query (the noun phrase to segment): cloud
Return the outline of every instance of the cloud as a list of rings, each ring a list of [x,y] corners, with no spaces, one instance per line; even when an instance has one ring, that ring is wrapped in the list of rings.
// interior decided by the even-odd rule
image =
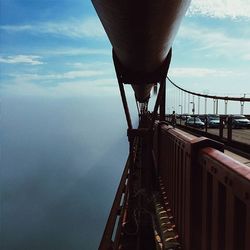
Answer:
[[[234,93],[235,96],[241,96],[241,90],[248,94],[249,90],[249,86],[248,81],[249,77],[249,73],[241,69],[229,69],[225,68],[193,67],[170,67],[168,76],[169,75],[170,79],[174,81],[177,85],[182,87],[187,90],[193,91],[197,93],[203,93],[203,89],[209,90],[209,92],[218,95],[219,93],[226,96],[226,93]],[[170,83],[169,87],[173,87]]]
[[[218,77],[228,77],[231,75],[237,75],[242,74],[244,73],[236,72],[231,70],[221,69],[202,68],[194,67],[172,67],[174,68],[170,68],[169,73],[171,77],[199,77],[197,78],[206,77],[212,77],[216,75]]]
[[[111,58],[111,49],[101,49],[83,48],[74,48],[64,47],[66,48],[61,48],[52,50],[40,51],[41,54],[51,55],[60,56],[71,56],[88,55],[97,55],[110,56]]]
[[[210,1],[202,0],[193,0],[189,9],[188,14],[189,15],[200,15],[212,17],[217,18],[226,18],[228,17],[233,18],[237,18],[241,17],[246,18],[250,18],[250,0],[219,0],[221,1],[215,0],[208,0]]]
[[[58,97],[58,98],[62,97],[83,96],[89,95],[93,96],[116,95],[118,94],[118,89],[117,84],[115,78],[105,78],[101,79],[84,81],[80,80],[81,81],[61,81],[60,84],[54,85],[48,85],[38,84],[31,82],[15,81],[11,83],[10,82],[6,82],[1,85],[1,96],[35,96],[54,97]]]
[[[49,34],[59,36],[63,36],[73,38],[79,38],[83,37],[94,38],[106,37],[104,30],[98,18],[96,17],[90,17],[82,21],[76,20],[70,20],[63,22],[47,22],[31,24],[17,25],[1,25],[0,30],[12,33],[21,32],[28,32],[34,34]]]
[[[186,41],[188,40],[192,42],[196,51],[208,51],[210,55],[212,55],[216,57],[221,56],[241,58],[243,60],[250,60],[246,56],[246,52],[250,51],[250,37],[238,36],[237,37],[226,34],[225,30],[218,29],[212,28],[207,28],[192,24],[193,25],[184,25],[180,28],[179,37],[180,38]]]
[[[53,66],[51,67],[48,63],[46,68],[43,68],[38,71],[32,68],[27,71],[18,71],[18,68],[14,73],[13,71],[5,72],[4,77],[5,79],[17,82],[37,82],[38,84],[43,83],[49,83],[47,82],[58,84],[63,80],[92,79],[97,79],[109,77],[114,77],[115,73],[114,72],[114,68],[112,63],[103,61],[87,62],[81,62],[77,61],[67,62],[63,61],[61,67],[60,65],[60,70],[53,70]]]
[[[89,71],[102,72],[102,75],[114,75],[115,71],[113,64],[114,63],[98,61],[92,62],[86,63],[88,62],[76,62],[78,61],[74,62],[66,63],[68,69],[71,68],[72,70],[83,71]]]
[[[20,64],[22,63],[24,64],[39,65],[44,63],[40,60],[41,58],[40,56],[32,55],[17,55],[13,56],[5,56],[7,57],[0,56],[0,63],[15,64]]]
[[[100,76],[105,74],[105,72],[100,70],[74,70],[76,71],[71,71],[63,73],[64,74],[57,74],[48,76],[51,78],[58,79],[71,79],[80,78],[91,77],[95,77]]]
[[[15,79],[19,82],[38,81],[46,81],[63,80],[70,79],[72,80],[82,78],[96,77],[105,75],[105,71],[97,70],[76,70],[74,71],[70,71],[61,73],[45,74],[21,74],[23,73],[17,74],[9,74],[8,76]]]
[[[250,61],[250,54],[248,53],[249,54],[245,54],[243,57],[244,60],[249,61]]]
[[[31,54],[35,54],[38,56],[33,56],[32,55],[33,59],[37,58],[37,60],[43,57],[67,56],[108,56],[110,59],[112,55],[112,51],[111,48],[104,49],[100,48],[92,48],[82,47],[84,48],[57,46],[56,48],[52,49],[51,47],[38,49],[26,48],[23,49],[23,53]],[[12,57],[16,57],[16,55],[7,56],[6,52],[1,54],[5,56],[0,56],[0,61],[8,63],[5,61],[9,58],[10,60]]]

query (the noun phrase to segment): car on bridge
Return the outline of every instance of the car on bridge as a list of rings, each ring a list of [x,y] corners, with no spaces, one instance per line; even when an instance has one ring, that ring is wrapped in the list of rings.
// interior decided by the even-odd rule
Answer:
[[[232,118],[232,128],[250,128],[250,120],[248,119],[243,115],[233,115],[231,116]]]
[[[206,125],[206,117],[207,119],[207,127],[210,128],[219,128],[220,126],[220,119],[219,115],[211,114],[207,114],[209,115],[200,115],[199,117],[203,123],[204,122]],[[224,127],[224,123],[223,121],[223,125]]]
[[[191,117],[190,115],[186,114],[181,114],[178,118],[182,120],[186,120],[185,121]]]
[[[220,126],[220,120],[218,119],[212,119],[208,121],[208,127],[211,128],[219,128]]]
[[[185,123],[186,126],[191,126],[191,127],[204,129],[205,127],[205,123],[201,121],[202,120],[198,117],[190,117]]]

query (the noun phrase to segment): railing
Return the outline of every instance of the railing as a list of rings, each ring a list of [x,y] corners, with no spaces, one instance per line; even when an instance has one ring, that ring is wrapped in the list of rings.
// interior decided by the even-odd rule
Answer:
[[[135,138],[133,146],[126,163],[119,185],[110,212],[105,228],[99,247],[99,250],[111,250],[118,249],[118,245],[120,240],[123,221],[122,221],[126,216],[128,204],[130,173],[135,163],[137,155],[138,139],[139,138]]]
[[[205,136],[210,138],[221,142],[230,147],[236,148],[237,149],[249,156],[250,152],[249,142],[250,136],[244,134],[249,130],[234,129],[233,120],[232,116],[219,115],[220,123],[215,127],[210,128],[208,122],[208,115],[201,115],[204,119],[204,126],[200,128],[194,125],[198,125],[200,124],[195,122],[195,119],[201,117],[198,115],[191,115],[194,119],[194,124],[191,123],[187,124],[187,117],[184,121],[180,118],[176,119],[177,126],[184,129],[199,135]],[[171,124],[172,116],[168,114],[165,118],[168,123]],[[248,127],[243,127],[246,128]]]
[[[115,249],[115,245],[118,244],[118,237],[120,236],[117,232],[117,231],[120,231],[121,225],[121,221],[120,219],[121,211],[123,215],[125,211],[125,203],[121,204],[122,201],[126,200],[122,197],[127,196],[128,192],[126,184],[128,176],[129,171],[130,159],[128,158],[127,162],[122,175],[120,183],[117,190],[115,198],[113,203],[105,229],[100,243],[99,250],[110,250]],[[115,234],[114,236],[115,227],[118,222],[118,230],[117,229]]]
[[[181,244],[185,250],[230,250],[235,249],[246,250],[250,248],[250,168],[232,159],[224,154],[222,145],[203,137],[196,137],[188,134],[177,129],[173,129],[165,124],[161,123],[156,126],[156,132],[154,138],[153,149],[154,157],[158,163],[158,171],[167,192],[167,198],[170,205]]]
[[[201,223],[202,227],[201,249],[205,249],[211,243],[211,249],[218,250],[226,249],[227,250],[240,249],[245,250],[250,249],[250,168],[234,160],[220,152],[212,148],[204,148],[199,154],[198,166],[202,169],[202,203],[200,206],[202,209],[202,219]]]

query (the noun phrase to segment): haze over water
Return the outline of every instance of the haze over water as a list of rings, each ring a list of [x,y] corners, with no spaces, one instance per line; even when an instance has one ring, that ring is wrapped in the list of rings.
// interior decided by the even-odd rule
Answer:
[[[3,97],[1,105],[1,181],[1,249],[6,250],[60,250],[97,249],[123,168],[126,161],[128,150],[126,134],[126,124],[120,100],[118,94],[117,97],[67,98],[23,97]]]

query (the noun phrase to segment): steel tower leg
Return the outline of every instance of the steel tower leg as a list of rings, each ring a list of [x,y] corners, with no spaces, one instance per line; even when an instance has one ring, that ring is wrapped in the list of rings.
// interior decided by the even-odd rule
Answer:
[[[164,79],[160,84],[164,85],[163,86],[162,93],[163,91],[160,104],[160,121],[165,121],[165,115],[166,99],[166,79]]]
[[[118,80],[119,88],[122,100],[124,110],[126,117],[128,128],[128,129],[132,129],[132,125],[131,118],[128,106],[126,97],[123,84],[120,78],[118,77],[120,76],[117,76]]]

